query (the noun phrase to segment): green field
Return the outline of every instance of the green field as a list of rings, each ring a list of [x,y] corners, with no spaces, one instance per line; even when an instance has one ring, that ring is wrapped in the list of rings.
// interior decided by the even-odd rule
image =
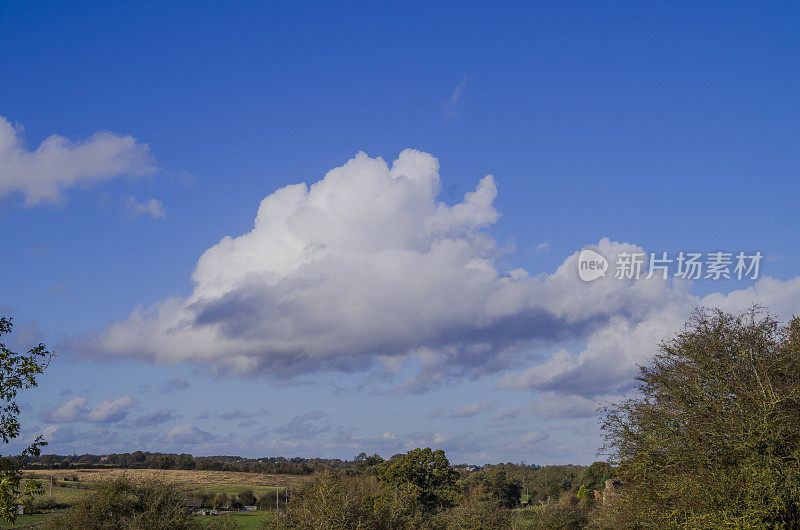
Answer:
[[[32,515],[26,515],[18,516],[16,524],[12,526],[4,523],[0,523],[0,529],[4,529],[35,528],[40,525],[52,515],[50,514],[34,514]]]
[[[208,523],[222,519],[231,519],[235,521],[237,530],[256,530],[262,528],[263,524],[272,520],[275,513],[268,511],[258,511],[256,512],[239,512],[218,516],[198,516],[202,523]],[[51,516],[51,512],[45,514],[23,515],[18,517],[15,526],[0,523],[0,529],[22,529],[37,528]]]
[[[262,528],[264,523],[272,521],[274,517],[274,512],[268,511],[258,511],[256,512],[238,512],[220,516],[199,516],[198,518],[205,521],[210,522],[213,520],[223,518],[232,518],[237,524],[237,529],[248,530],[254,530]]]
[[[149,470],[117,470],[113,472],[81,472],[79,481],[63,480],[61,473],[49,471],[35,473],[44,487],[44,494],[36,499],[40,503],[50,500],[59,505],[73,505],[90,492],[93,485],[103,480],[124,474],[137,479],[157,478],[181,484],[188,491],[200,491],[216,494],[224,493],[230,496],[236,495],[245,490],[251,490],[256,497],[266,494],[275,497],[276,487],[263,483],[272,479],[247,473],[183,472],[168,472]],[[199,516],[198,519],[204,524],[231,518],[237,524],[236,528],[249,529],[260,529],[265,522],[272,520],[274,511],[257,511],[255,512],[237,512],[216,516]],[[0,524],[0,529],[11,528],[37,528],[53,514],[64,510],[56,510],[52,512],[19,516],[15,526]],[[299,483],[297,479],[281,477],[278,483],[282,502],[286,486]],[[22,486],[23,491],[27,479],[23,479]],[[54,479],[51,486],[50,477],[52,473]]]

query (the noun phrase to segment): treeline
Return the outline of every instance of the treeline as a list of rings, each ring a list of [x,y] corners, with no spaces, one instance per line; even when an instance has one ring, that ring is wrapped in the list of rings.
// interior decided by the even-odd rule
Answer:
[[[601,508],[606,480],[615,477],[615,468],[604,462],[597,462],[588,467],[568,465],[543,467],[509,463],[485,466],[477,470],[471,467],[450,465],[443,451],[426,448],[395,455],[390,460],[356,470],[328,471],[316,474],[294,489],[290,501],[276,513],[275,528],[357,528],[378,530],[415,529],[450,529],[533,528],[538,529],[583,528],[589,525]]]
[[[48,454],[29,459],[25,465],[26,469],[96,469],[101,468],[226,471],[273,474],[308,475],[323,471],[342,471],[350,475],[373,472],[385,460],[377,454],[369,455],[362,453],[350,460],[318,458],[283,457],[247,458],[226,455],[198,457],[185,453],[180,454],[137,451],[130,453],[67,455]],[[502,463],[502,464],[478,466],[461,464],[453,467],[462,479],[483,480],[476,477],[497,477],[501,469],[507,478],[508,495],[513,496],[518,503],[524,496],[529,503],[547,502],[557,498],[565,492],[576,493],[581,484],[589,480],[594,490],[598,488],[594,481],[586,478],[586,473],[595,473],[600,465],[606,466],[599,474],[606,478],[611,473],[607,464],[597,463],[590,467],[575,465],[559,465],[543,466],[520,463]]]
[[[86,454],[80,455],[66,455],[48,454],[26,459],[25,467],[31,469],[81,469],[104,468],[179,470],[207,470],[278,474],[307,475],[327,469],[332,470],[341,470],[359,466],[361,462],[336,459],[314,458],[296,458],[273,457],[252,459],[233,456],[195,456],[185,453],[180,454],[137,451],[130,453],[115,453],[103,455]]]

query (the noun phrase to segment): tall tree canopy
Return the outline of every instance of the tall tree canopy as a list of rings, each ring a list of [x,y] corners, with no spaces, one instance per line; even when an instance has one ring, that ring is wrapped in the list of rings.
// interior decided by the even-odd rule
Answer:
[[[800,520],[800,319],[794,317],[786,326],[760,308],[754,308],[740,315],[719,311],[698,311],[677,336],[661,344],[653,362],[640,370],[637,396],[607,407],[604,425],[607,448],[620,467],[622,486],[607,508],[608,524],[615,527],[688,528],[752,527],[795,528]]]
[[[427,448],[418,448],[402,454],[396,455],[379,466],[378,476],[382,489],[389,494],[393,494],[399,490],[410,494],[419,501],[426,510],[433,510],[438,508],[454,506],[458,503],[460,495],[459,489],[457,485],[458,473],[452,469],[444,451]]]

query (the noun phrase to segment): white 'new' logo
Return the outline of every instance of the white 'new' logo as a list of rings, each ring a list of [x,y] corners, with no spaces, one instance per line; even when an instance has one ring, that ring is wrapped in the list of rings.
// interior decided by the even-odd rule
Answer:
[[[591,249],[582,249],[578,258],[578,271],[580,279],[586,282],[590,282],[604,276],[608,268],[608,262],[604,256]]]

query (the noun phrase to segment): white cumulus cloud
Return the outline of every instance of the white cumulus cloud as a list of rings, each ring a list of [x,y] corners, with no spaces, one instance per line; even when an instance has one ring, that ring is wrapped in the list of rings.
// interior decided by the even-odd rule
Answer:
[[[70,423],[76,421],[85,411],[87,401],[86,397],[80,396],[67,401],[63,403],[54,409],[46,408],[42,410],[42,418],[46,421],[58,423]]]
[[[173,427],[168,433],[166,438],[170,442],[180,444],[198,444],[212,441],[216,438],[213,434],[198,428],[190,424],[183,424]]]
[[[116,399],[106,399],[92,409],[87,416],[87,420],[97,423],[114,423],[120,421],[126,417],[130,409],[134,404],[133,397],[125,395]]]
[[[493,176],[485,176],[460,202],[450,205],[439,202],[439,163],[432,155],[408,148],[391,164],[361,153],[311,185],[298,184],[281,188],[261,200],[252,229],[243,235],[225,237],[201,256],[192,276],[195,288],[189,297],[168,299],[147,309],[136,308],[128,319],[108,326],[102,333],[78,338],[72,346],[93,355],[135,357],[162,363],[203,362],[222,372],[284,376],[324,369],[364,370],[377,360],[393,372],[410,357],[424,365],[421,374],[398,385],[397,390],[420,391],[443,382],[453,375],[479,375],[515,367],[516,371],[502,379],[499,386],[591,399],[623,391],[635,375],[637,363],[648,361],[658,341],[673,334],[698,306],[713,305],[737,311],[759,302],[788,317],[800,301],[800,277],[786,282],[765,277],[748,289],[699,297],[691,294],[689,282],[671,283],[660,279],[616,280],[611,273],[588,284],[577,277],[577,251],[552,273],[533,276],[523,269],[497,270],[498,247],[487,229],[500,217],[493,204],[498,191]],[[644,251],[637,245],[602,239],[595,248],[613,264],[616,254]],[[582,415],[592,404],[578,398],[563,398],[564,415]]]
[[[54,135],[47,138],[34,150],[29,150],[24,146],[22,138],[23,127],[16,127],[0,115],[0,196],[19,192],[25,197],[25,206],[32,206],[44,201],[58,201],[64,189],[77,185],[87,185],[107,180],[125,174],[140,174],[155,170],[154,163],[147,144],[138,141],[131,136],[119,136],[109,132],[98,132],[81,141],[71,142],[62,136]]]
[[[300,184],[283,187],[262,200],[251,232],[237,237],[225,237],[202,255],[193,274],[194,292],[185,299],[169,299],[147,310],[136,309],[128,320],[112,325],[84,346],[107,355],[143,356],[161,362],[208,361],[220,367],[242,373],[293,373],[318,369],[324,365],[351,366],[370,355],[397,356],[420,351],[425,348],[450,349],[455,356],[480,354],[493,340],[508,341],[499,329],[505,318],[513,318],[529,304],[528,298],[519,294],[518,282],[532,282],[523,275],[500,275],[494,266],[495,244],[483,229],[499,218],[492,204],[497,192],[494,179],[487,175],[459,204],[447,205],[436,200],[440,185],[437,160],[428,154],[408,149],[392,165],[361,153],[311,186]]]

